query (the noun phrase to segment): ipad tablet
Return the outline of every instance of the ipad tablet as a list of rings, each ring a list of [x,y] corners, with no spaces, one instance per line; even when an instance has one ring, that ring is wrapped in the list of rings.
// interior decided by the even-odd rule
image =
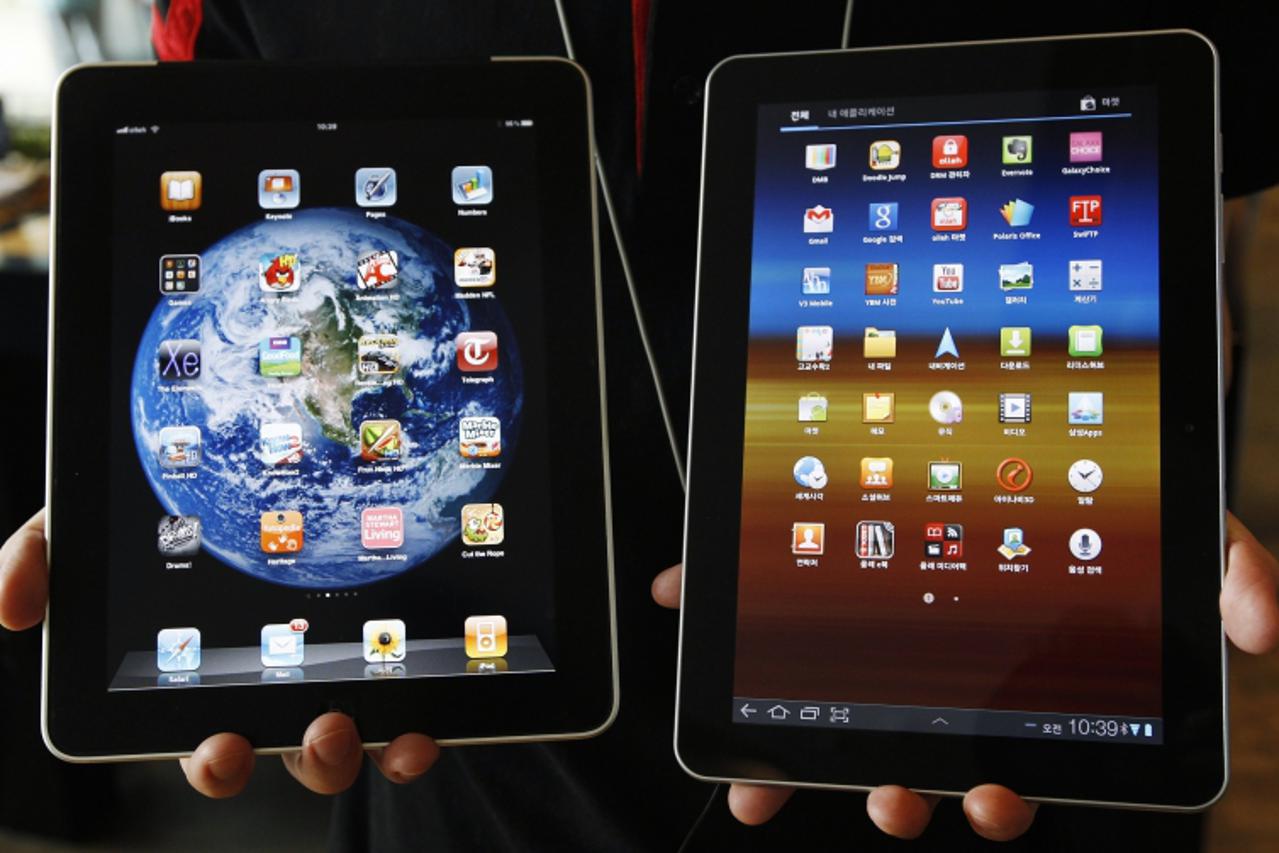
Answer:
[[[708,86],[676,753],[700,778],[856,788],[890,783],[955,795],[978,783],[1001,782],[1028,798],[1170,808],[1205,807],[1225,786],[1223,639],[1217,601],[1223,567],[1219,278],[1220,211],[1215,49],[1196,33],[1174,32],[729,58],[714,70]]]
[[[561,738],[595,734],[611,721],[617,702],[589,93],[580,68],[555,59],[412,68],[212,64],[85,67],[63,78],[56,98],[56,185],[49,430],[50,609],[46,625],[44,727],[49,748],[66,758],[101,759],[190,752],[211,732],[240,731],[263,751],[297,746],[310,719],[332,708],[351,714],[370,745],[416,730],[449,742]]]

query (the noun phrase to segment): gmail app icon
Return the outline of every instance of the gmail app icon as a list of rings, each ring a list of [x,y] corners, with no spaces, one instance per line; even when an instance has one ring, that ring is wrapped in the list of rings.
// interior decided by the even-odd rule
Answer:
[[[304,628],[305,620],[296,620],[292,623],[280,623],[264,625],[261,630],[261,662],[264,667],[294,667],[302,665],[304,658],[304,631],[295,628]]]
[[[804,233],[829,233],[833,231],[834,213],[832,209],[818,205],[811,208],[806,209],[804,217]]]

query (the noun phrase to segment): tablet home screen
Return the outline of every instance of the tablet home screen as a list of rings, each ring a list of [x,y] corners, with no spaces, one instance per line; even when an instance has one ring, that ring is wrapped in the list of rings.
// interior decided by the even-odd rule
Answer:
[[[741,520],[733,717],[739,723],[1161,743],[1162,736],[1160,562],[1158,168],[1152,91],[1119,90],[773,105],[759,109]]]
[[[110,351],[86,356],[112,363],[110,549],[107,666],[110,690],[551,671],[554,652],[552,568],[536,555],[551,553],[543,309],[534,122],[516,116],[412,121],[381,118],[373,102],[350,118],[309,122],[166,122],[115,130],[115,162],[111,315]]]

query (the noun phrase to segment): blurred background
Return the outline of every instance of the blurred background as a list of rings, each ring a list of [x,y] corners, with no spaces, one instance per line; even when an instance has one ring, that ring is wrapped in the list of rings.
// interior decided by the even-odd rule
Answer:
[[[150,59],[150,3],[137,0],[0,0],[0,314],[6,322],[0,337],[0,387],[8,388],[8,416],[0,419],[0,444],[11,449],[0,456],[0,532],[10,531],[42,505],[49,220],[49,129],[53,86],[61,71],[78,62]],[[330,803],[293,783],[277,760],[263,757],[249,789],[234,801],[209,801],[190,790],[174,762],[103,766],[66,766],[47,753],[39,737],[39,632],[35,629],[18,634],[0,631],[0,851],[247,849],[312,850],[325,847]],[[1279,325],[1279,189],[1230,203],[1227,275],[1239,358],[1230,401],[1230,498],[1232,508],[1273,552],[1279,552],[1279,340]],[[1210,813],[1203,847],[1209,851],[1270,850],[1279,834],[1279,656],[1253,658],[1231,652],[1232,785],[1222,802]]]

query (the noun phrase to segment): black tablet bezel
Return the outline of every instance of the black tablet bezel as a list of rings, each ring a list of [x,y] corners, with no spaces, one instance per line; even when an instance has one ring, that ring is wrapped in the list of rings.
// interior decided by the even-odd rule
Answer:
[[[617,710],[616,648],[603,382],[603,360],[589,82],[579,66],[553,57],[412,67],[357,67],[213,63],[86,66],[67,73],[58,88],[55,124],[54,246],[51,279],[48,518],[51,601],[45,628],[44,736],[51,750],[69,760],[103,760],[190,753],[208,734],[240,731],[262,752],[296,747],[312,718],[333,708],[352,714],[366,743],[379,745],[408,730],[426,732],[444,742],[510,741],[597,735],[610,724]],[[108,500],[105,440],[71,433],[74,418],[58,419],[62,412],[109,411],[106,358],[71,371],[71,360],[104,344],[107,289],[73,285],[94,281],[110,251],[111,146],[103,143],[117,126],[148,123],[173,112],[173,104],[199,102],[205,122],[236,121],[265,103],[279,120],[315,120],[355,112],[361,98],[392,84],[398,94],[383,107],[409,119],[518,116],[536,119],[544,271],[548,364],[571,364],[588,389],[600,381],[599,409],[582,405],[581,383],[548,382],[548,403],[559,437],[574,448],[575,465],[556,465],[548,491],[556,553],[545,555],[553,573],[559,655],[553,672],[494,678],[429,678],[293,684],[282,690],[245,685],[203,689],[109,692],[98,658],[71,654],[77,642],[105,633],[107,577],[100,564],[106,514],[94,511]],[[594,261],[568,271],[554,260],[586,251]]]
[[[1205,524],[1224,531],[1220,407],[1187,412],[1170,395],[1191,389],[1221,400],[1219,281],[1220,213],[1216,51],[1207,40],[1188,31],[729,58],[712,72],[707,88],[696,338],[687,520],[714,519],[714,525],[687,524],[675,749],[683,767],[698,778],[860,788],[890,783],[943,793],[961,793],[976,784],[997,781],[1030,798],[1164,808],[1201,808],[1220,797],[1227,776],[1224,725],[1224,642],[1217,604],[1224,561],[1223,537],[1203,536]],[[744,413],[757,113],[760,104],[1006,91],[1008,68],[1018,68],[1018,88],[1081,90],[1091,86],[1148,85],[1158,89],[1161,304],[1161,339],[1167,341],[1190,329],[1217,337],[1218,359],[1203,358],[1203,350],[1168,345],[1160,349],[1161,471],[1178,471],[1177,485],[1162,480],[1165,743],[1154,745],[741,725],[731,722],[737,590],[736,560],[725,558],[723,542],[739,542]],[[1209,462],[1187,471],[1187,457]],[[713,538],[690,533],[714,528]]]

